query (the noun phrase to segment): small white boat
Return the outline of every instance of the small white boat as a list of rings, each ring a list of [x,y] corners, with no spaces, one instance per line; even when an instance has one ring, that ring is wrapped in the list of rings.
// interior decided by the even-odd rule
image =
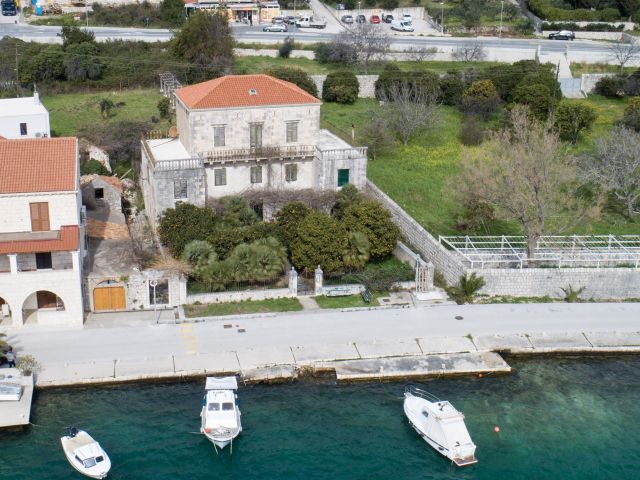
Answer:
[[[61,438],[62,446],[68,461],[76,470],[82,474],[91,478],[100,479],[106,478],[111,467],[111,463],[109,457],[99,444],[87,432],[71,427],[67,435]]]
[[[465,466],[477,463],[475,455],[476,445],[472,442],[464,421],[464,415],[453,407],[448,401],[442,401],[428,392],[409,385],[405,388],[404,401],[404,411],[410,423],[426,442],[438,452],[451,460],[458,466]]]
[[[203,400],[203,406],[201,414],[201,432],[216,446],[222,449],[232,442],[242,430],[241,421],[241,413],[238,407],[236,391],[238,387],[236,377],[232,376],[223,378],[207,377],[205,387],[206,393]]]

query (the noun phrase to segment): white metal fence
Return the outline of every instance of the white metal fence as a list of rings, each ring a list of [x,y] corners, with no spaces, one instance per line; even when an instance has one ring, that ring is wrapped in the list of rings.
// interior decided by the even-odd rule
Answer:
[[[440,236],[439,241],[444,247],[457,253],[468,267],[472,269],[497,268],[528,268],[598,267],[640,268],[640,235],[625,235],[619,236],[609,235],[577,236],[543,236],[538,241],[530,258],[527,254],[527,237],[521,236]]]

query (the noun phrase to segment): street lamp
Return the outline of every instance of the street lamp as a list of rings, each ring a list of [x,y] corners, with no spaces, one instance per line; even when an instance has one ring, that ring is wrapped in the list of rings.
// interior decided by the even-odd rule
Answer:
[[[444,32],[444,0],[442,0],[441,3],[441,30],[443,34]]]
[[[157,311],[156,292],[156,288],[158,284],[158,280],[154,279],[153,279],[149,281],[149,285],[153,288],[153,299],[154,313],[154,317],[156,321],[156,325],[158,322]]]

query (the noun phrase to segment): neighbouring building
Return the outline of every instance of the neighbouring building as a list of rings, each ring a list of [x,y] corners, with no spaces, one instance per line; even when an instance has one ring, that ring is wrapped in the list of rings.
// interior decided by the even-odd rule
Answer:
[[[37,91],[33,97],[29,97],[0,99],[0,136],[9,139],[50,137],[50,133],[49,112],[40,101]]]
[[[81,218],[81,195],[79,185],[79,168],[78,143],[76,138],[41,138],[37,139],[0,140],[0,241],[0,325],[19,327],[26,325],[58,325],[79,326],[83,325],[82,276],[83,228]]]
[[[354,148],[330,132],[320,128],[320,100],[291,83],[265,75],[232,75],[175,90],[177,126],[178,135],[174,138],[155,138],[142,141],[141,183],[149,219],[155,225],[158,216],[166,209],[175,207],[177,202],[189,202],[202,207],[207,199],[267,190],[337,190],[349,182],[362,189],[366,181],[367,152],[365,147]]]
[[[268,1],[262,2],[254,0],[240,0],[229,2],[222,0],[185,0],[185,10],[187,15],[198,10],[217,10],[226,14],[230,22],[247,23],[253,23],[270,22],[273,17],[279,16],[281,12],[279,3],[276,1]]]

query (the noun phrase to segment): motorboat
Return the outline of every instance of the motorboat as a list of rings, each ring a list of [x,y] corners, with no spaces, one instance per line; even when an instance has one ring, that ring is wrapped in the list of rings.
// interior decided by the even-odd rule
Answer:
[[[404,412],[411,425],[425,441],[439,453],[448,458],[458,466],[465,466],[477,463],[475,455],[476,445],[472,442],[464,421],[464,415],[454,407],[450,402],[441,400],[429,393],[414,386],[406,386],[404,396]]]
[[[242,431],[241,420],[241,413],[238,406],[236,391],[238,387],[236,377],[232,376],[223,378],[207,377],[205,387],[205,393],[201,415],[201,431],[214,445],[222,449],[231,443]]]
[[[74,427],[70,427],[67,435],[61,437],[61,441],[64,452],[70,464],[80,473],[91,478],[100,479],[106,478],[111,467],[111,463],[109,457],[99,444],[86,432],[78,429]]]

